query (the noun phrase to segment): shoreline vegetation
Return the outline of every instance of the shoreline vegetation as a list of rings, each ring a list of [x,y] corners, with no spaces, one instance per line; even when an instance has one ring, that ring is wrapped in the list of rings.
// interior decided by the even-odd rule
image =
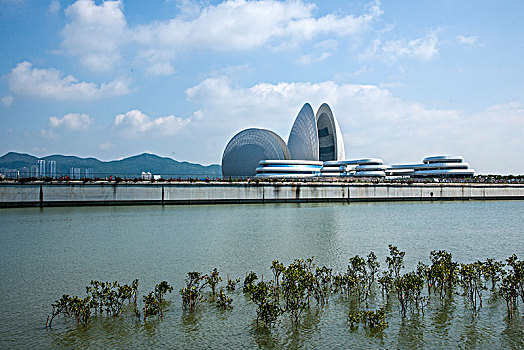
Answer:
[[[43,178],[33,178],[29,177],[17,179],[0,178],[0,184],[68,184],[72,183],[93,184],[108,183],[112,184],[119,183],[123,184],[186,183],[239,183],[258,184],[291,183],[317,183],[380,184],[491,184],[524,184],[524,175],[479,175],[469,178],[389,178],[341,177],[323,177],[301,178],[273,178],[269,179],[253,178],[231,178],[209,177],[205,176],[201,177],[179,176],[174,175],[170,177],[154,179],[143,179],[138,177],[132,178],[125,178],[109,175],[104,177],[90,178],[72,179],[67,176],[58,178],[45,177]]]
[[[524,303],[524,262],[514,254],[503,262],[491,259],[469,263],[460,263],[453,260],[451,253],[442,250],[430,252],[430,265],[419,262],[415,270],[404,273],[404,252],[389,244],[389,254],[381,264],[374,251],[363,257],[356,255],[350,258],[346,270],[338,272],[327,266],[317,266],[313,258],[295,260],[287,266],[274,259],[269,267],[273,275],[269,279],[252,271],[247,272],[242,283],[240,278],[230,278],[229,274],[223,275],[215,268],[206,274],[196,271],[187,272],[184,286],[179,290],[183,312],[191,314],[197,310],[205,312],[206,308],[215,307],[227,311],[235,307],[234,298],[245,297],[252,306],[254,319],[257,326],[271,330],[287,321],[288,327],[299,327],[303,319],[303,314],[313,306],[322,308],[341,299],[348,301],[354,306],[347,310],[347,325],[351,331],[357,331],[361,328],[375,332],[388,328],[388,314],[397,313],[401,318],[424,317],[425,310],[430,303],[441,303],[461,295],[473,319],[483,312],[490,312],[482,307],[487,294],[501,298],[505,301],[508,320],[520,316],[518,306],[520,302]],[[139,282],[137,278],[130,284],[120,285],[117,281],[111,282],[91,281],[87,287],[85,297],[64,295],[52,304],[52,311],[46,321],[46,329],[51,329],[55,318],[60,315],[75,320],[79,327],[87,327],[92,320],[100,321],[99,317],[132,317],[138,322],[147,322],[151,317],[162,318],[172,302],[165,297],[174,290],[167,281],[162,281],[150,292],[139,298]],[[397,305],[396,311],[391,306],[392,302]]]

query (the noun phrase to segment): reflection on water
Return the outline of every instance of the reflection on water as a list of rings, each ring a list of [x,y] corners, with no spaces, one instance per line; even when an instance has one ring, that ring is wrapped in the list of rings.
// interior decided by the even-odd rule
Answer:
[[[398,347],[403,348],[418,349],[427,347],[427,344],[424,343],[424,329],[425,324],[419,319],[423,316],[416,314],[418,315],[410,315],[406,317],[401,317],[400,327],[398,335]]]
[[[504,338],[504,342],[507,344],[509,348],[516,349],[524,349],[524,322],[522,316],[515,316],[511,319],[506,315],[504,318],[504,325],[505,327],[501,334]]]
[[[434,330],[438,336],[443,347],[449,346],[449,342],[451,338],[449,333],[453,323],[455,310],[457,306],[455,300],[456,298],[451,291],[448,293],[446,293],[440,301],[437,292],[433,296],[433,301],[432,305],[436,306],[432,316],[432,325]]]
[[[203,206],[45,208],[0,209],[0,348],[127,348],[150,347],[187,348],[405,348],[524,348],[524,330],[522,310],[509,320],[504,300],[489,291],[484,292],[482,309],[476,314],[461,295],[450,294],[441,301],[434,294],[424,314],[408,314],[401,318],[395,296],[386,306],[388,329],[373,332],[363,326],[352,331],[347,322],[348,313],[361,309],[375,309],[385,305],[380,290],[375,290],[367,301],[359,304],[355,299],[333,294],[325,307],[317,307],[315,301],[303,315],[301,325],[295,328],[286,316],[271,330],[256,324],[256,308],[238,289],[230,294],[233,299],[233,310],[219,310],[208,295],[195,312],[184,311],[177,291],[183,286],[186,272],[196,270],[206,273],[216,266],[224,279],[242,277],[251,270],[268,280],[273,277],[269,267],[274,258],[287,265],[294,259],[314,256],[317,266],[326,265],[338,272],[346,270],[349,257],[375,251],[384,269],[389,242],[406,252],[405,269],[414,269],[418,261],[429,263],[429,251],[444,249],[452,253],[455,260],[466,262],[489,258],[503,260],[515,252],[521,259],[524,254],[523,225],[524,201],[500,202],[370,203],[332,204],[282,204]],[[90,280],[116,280],[128,284],[135,278],[140,279],[140,295],[147,294],[159,281],[168,280],[174,287],[164,318],[153,317],[138,322],[133,315],[132,307],[117,318],[95,316],[86,329],[76,326],[74,320],[58,317],[52,330],[45,331],[45,320],[53,302],[62,294],[83,295]]]

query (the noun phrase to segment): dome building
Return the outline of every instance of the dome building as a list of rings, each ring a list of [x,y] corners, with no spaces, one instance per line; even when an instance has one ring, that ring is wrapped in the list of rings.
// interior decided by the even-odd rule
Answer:
[[[234,177],[254,177],[256,174],[256,170],[261,160],[271,159],[276,160],[290,160],[289,150],[287,146],[280,136],[273,132],[265,129],[250,128],[239,132],[228,143],[224,151],[222,159],[222,169],[223,177],[231,178]]]

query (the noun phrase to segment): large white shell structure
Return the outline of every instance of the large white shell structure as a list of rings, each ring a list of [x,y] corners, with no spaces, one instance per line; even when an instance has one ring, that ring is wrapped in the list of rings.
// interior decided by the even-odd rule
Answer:
[[[305,103],[298,114],[291,130],[288,140],[288,147],[290,154],[292,160],[306,160],[319,161],[319,142],[316,119],[312,108],[309,103]]]
[[[345,160],[345,154],[343,138],[338,123],[333,114],[329,106],[325,103],[319,107],[316,116],[316,124],[318,132],[319,148],[319,161]]]
[[[279,135],[273,132],[265,129],[250,128],[239,132],[230,140],[224,151],[222,159],[222,171],[223,177],[254,177],[256,174],[256,169],[260,161],[269,159],[276,160],[289,160],[290,156],[288,148],[286,144]]]

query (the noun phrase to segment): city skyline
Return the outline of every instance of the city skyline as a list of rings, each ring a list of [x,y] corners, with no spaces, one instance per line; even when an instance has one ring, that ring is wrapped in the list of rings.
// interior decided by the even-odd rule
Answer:
[[[179,160],[205,164],[219,164],[223,150],[233,135],[248,127],[267,128],[280,135],[289,135],[293,121],[304,101],[310,101],[314,109],[325,101],[334,109],[345,143],[346,158],[380,157],[389,163],[410,163],[432,154],[462,154],[479,173],[524,174],[524,91],[521,83],[524,78],[524,24],[522,18],[524,4],[518,1],[495,4],[491,2],[460,3],[445,1],[437,3],[369,1],[229,1],[225,2],[155,1],[145,6],[139,1],[58,1],[0,0],[3,50],[0,71],[1,154],[13,151],[44,156],[52,154],[66,154],[110,160],[147,152]]]

